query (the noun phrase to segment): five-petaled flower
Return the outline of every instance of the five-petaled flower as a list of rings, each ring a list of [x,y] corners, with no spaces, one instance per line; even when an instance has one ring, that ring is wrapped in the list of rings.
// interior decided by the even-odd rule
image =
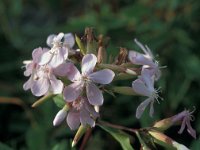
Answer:
[[[159,91],[154,88],[154,80],[152,76],[150,75],[150,71],[147,69],[142,68],[141,76],[139,76],[136,80],[132,82],[132,87],[135,92],[143,96],[149,97],[137,107],[136,113],[136,117],[139,118],[140,118],[146,107],[150,104],[150,115],[152,118],[154,111],[153,105],[156,99],[157,101],[159,97],[158,92]]]
[[[67,114],[67,110],[64,108],[59,111],[54,119],[53,123],[55,127],[56,126],[58,125],[66,118],[67,123],[70,128],[70,129],[74,130],[78,128],[80,124],[84,126],[89,125],[90,127],[94,127],[95,125],[95,121],[96,119],[99,115],[95,110],[93,106],[88,102],[87,98],[83,97],[78,97],[76,100],[68,104],[70,108],[68,113]]]
[[[73,82],[73,83],[65,87],[63,92],[64,98],[66,102],[72,102],[78,98],[81,94],[85,87],[86,87],[86,92],[87,98],[90,104],[93,105],[98,105],[98,106],[103,104],[103,96],[102,91],[93,83],[104,84],[109,84],[113,79],[115,74],[114,73],[114,72],[109,69],[104,69],[99,71],[93,72],[95,66],[97,62],[97,57],[93,54],[88,54],[84,56],[82,60],[82,68],[81,66],[82,75],[75,66],[72,67],[72,71],[68,74],[68,79]]]
[[[23,85],[24,90],[32,89],[31,90],[34,96],[40,96],[45,95],[50,92],[54,94],[58,94],[62,93],[63,87],[63,83],[59,80],[58,80],[54,74],[52,68],[48,65],[39,66],[39,61],[41,57],[47,50],[47,49],[38,48],[34,50],[32,54],[33,60],[28,62],[25,67],[26,67],[26,69],[24,73],[26,76],[30,76],[29,80]]]

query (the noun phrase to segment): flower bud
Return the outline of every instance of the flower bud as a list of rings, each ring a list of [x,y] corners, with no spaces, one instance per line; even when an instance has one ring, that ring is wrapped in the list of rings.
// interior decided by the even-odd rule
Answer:
[[[172,149],[176,148],[178,150],[189,150],[188,148],[183,145],[178,143],[169,137],[162,133],[154,130],[150,130],[149,133],[154,139],[154,142],[160,145],[165,147],[167,149]]]
[[[86,130],[89,128],[82,125],[81,124],[72,142],[72,147],[74,147],[78,142],[83,135],[86,131]]]
[[[161,120],[157,122],[152,126],[156,128],[157,128],[161,131],[163,131],[167,129],[173,125],[172,120],[172,118],[168,118]]]
[[[56,126],[60,125],[66,117],[67,116],[67,112],[69,108],[68,107],[66,104],[63,108],[63,109],[60,110],[56,115],[53,121],[53,125]]]

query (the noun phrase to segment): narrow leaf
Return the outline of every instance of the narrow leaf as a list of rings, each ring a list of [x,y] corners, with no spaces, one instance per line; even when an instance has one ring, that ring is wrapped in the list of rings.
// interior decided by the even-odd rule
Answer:
[[[101,126],[100,126],[101,128],[112,135],[120,144],[123,150],[134,150],[130,143],[129,135],[128,135],[120,130],[114,129],[109,127]]]
[[[81,43],[81,39],[76,35],[75,34],[75,39],[77,44],[80,49],[81,52],[84,56],[86,54],[86,50],[82,42]]]

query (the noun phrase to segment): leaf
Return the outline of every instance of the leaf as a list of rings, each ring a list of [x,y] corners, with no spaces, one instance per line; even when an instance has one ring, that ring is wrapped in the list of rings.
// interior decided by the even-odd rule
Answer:
[[[0,150],[13,150],[13,149],[4,144],[0,142]]]
[[[100,126],[101,128],[112,135],[120,144],[123,149],[124,150],[134,150],[130,143],[130,140],[128,135],[120,130],[114,129],[109,127],[101,126]]]
[[[80,49],[81,52],[84,56],[86,54],[86,50],[82,42],[81,43],[81,39],[76,35],[75,34],[75,39],[77,44]]]
[[[53,98],[53,99],[55,103],[59,108],[63,108],[65,105],[66,104],[64,100],[62,95],[60,94],[56,96]]]

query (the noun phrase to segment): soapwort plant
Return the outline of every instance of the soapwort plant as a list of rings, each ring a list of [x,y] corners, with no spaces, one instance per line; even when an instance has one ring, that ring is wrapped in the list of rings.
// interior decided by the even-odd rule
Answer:
[[[52,34],[46,38],[48,47],[42,48],[40,47],[33,50],[32,55],[32,60],[24,61],[25,67],[24,75],[30,79],[23,85],[24,90],[31,90],[32,94],[38,97],[42,97],[32,105],[35,107],[50,99],[54,99],[54,101],[60,108],[54,119],[52,118],[54,127],[65,121],[71,130],[77,130],[71,146],[76,145],[85,133],[82,145],[82,149],[90,137],[91,130],[98,126],[112,135],[121,145],[124,150],[133,150],[129,137],[134,133],[141,145],[141,149],[156,149],[157,144],[167,148],[184,150],[189,149],[166,135],[163,132],[172,126],[181,125],[180,129],[177,133],[181,134],[185,128],[192,137],[196,139],[196,132],[192,127],[190,122],[194,120],[192,114],[194,111],[185,110],[171,117],[158,121],[152,126],[138,129],[126,127],[103,121],[101,117],[101,108],[105,100],[103,96],[105,92],[112,94],[116,93],[120,94],[147,97],[137,108],[135,117],[139,120],[142,116],[144,111],[149,108],[149,113],[150,117],[154,117],[154,106],[163,100],[159,95],[160,88],[156,88],[155,83],[162,77],[159,62],[155,58],[148,46],[141,43],[135,38],[134,42],[142,51],[129,50],[121,47],[118,56],[114,59],[108,59],[107,52],[107,40],[101,35],[97,37],[95,36],[92,28],[86,28],[85,33],[81,38],[71,33],[66,33]],[[115,79],[126,80],[127,78],[134,80],[126,86],[116,86],[113,83]]]

